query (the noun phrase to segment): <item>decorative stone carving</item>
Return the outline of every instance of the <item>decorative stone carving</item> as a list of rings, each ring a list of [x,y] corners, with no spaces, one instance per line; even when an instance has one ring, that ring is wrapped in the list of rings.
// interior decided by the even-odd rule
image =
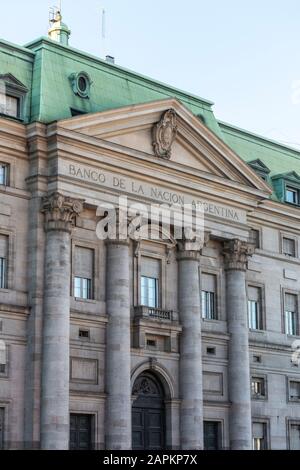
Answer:
[[[159,391],[155,383],[147,377],[143,376],[139,378],[138,378],[135,383],[133,389],[133,395],[159,395]]]
[[[165,112],[160,121],[160,122],[155,125],[153,131],[153,142],[154,152],[157,157],[167,159],[171,159],[171,154],[172,146],[177,134],[177,121],[176,112],[172,109]]]
[[[253,255],[255,250],[254,246],[246,242],[242,241],[238,239],[234,239],[224,243],[224,247],[223,254],[225,258],[225,270],[233,270],[246,271],[248,259]]]
[[[46,218],[45,227],[45,231],[56,230],[62,230],[70,232],[74,225],[76,216],[82,212],[83,208],[83,200],[75,199],[63,195],[58,192],[55,192],[50,195],[43,198],[42,203],[42,212],[45,213]]]
[[[185,234],[183,239],[177,241],[178,251],[177,256],[178,260],[187,259],[193,259],[196,261],[200,261],[200,254],[202,249],[208,242],[210,238],[210,232],[205,232],[198,237],[194,240],[189,239]]]

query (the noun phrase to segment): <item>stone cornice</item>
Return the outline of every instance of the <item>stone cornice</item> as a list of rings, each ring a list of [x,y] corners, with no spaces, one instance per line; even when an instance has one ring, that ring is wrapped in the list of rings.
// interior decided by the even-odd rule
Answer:
[[[56,230],[65,231],[70,233],[74,225],[75,217],[81,213],[83,209],[83,200],[75,199],[61,194],[57,192],[55,192],[43,198],[42,203],[42,212],[46,215],[45,226],[45,230],[48,231]]]
[[[224,243],[224,247],[223,254],[225,258],[225,269],[227,270],[246,271],[248,259],[254,254],[254,246],[246,242],[242,241],[238,239],[234,239]]]

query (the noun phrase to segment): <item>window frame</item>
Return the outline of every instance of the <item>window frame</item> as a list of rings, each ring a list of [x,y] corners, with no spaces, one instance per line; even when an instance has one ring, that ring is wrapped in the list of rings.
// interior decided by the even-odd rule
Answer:
[[[0,84],[2,79],[4,83],[5,90],[4,92],[5,96],[9,96],[18,100],[18,109],[17,116],[9,115],[5,113],[0,113],[1,116],[18,121],[25,121],[25,107],[29,89],[20,82],[11,74],[5,74],[0,76]]]
[[[223,277],[220,269],[214,269],[209,267],[203,266],[199,266],[199,273],[200,283],[199,290],[201,309],[201,318],[203,322],[218,322],[226,320],[226,308],[224,311],[224,303],[222,303],[222,294],[224,290],[223,287]],[[216,276],[215,277],[215,319],[208,319],[203,317],[202,310],[202,291],[207,292],[202,289],[202,279],[204,274]]]
[[[260,401],[264,401],[268,400],[268,385],[267,376],[265,375],[253,373],[251,375],[251,399],[254,400]],[[258,394],[253,394],[252,391],[252,382],[254,379],[258,379],[263,381],[264,393],[264,395]]]
[[[300,332],[299,317],[299,308],[300,302],[299,304],[300,299],[300,295],[298,291],[290,290],[291,289],[282,288],[282,333],[290,337],[294,338],[299,337]],[[294,335],[286,332],[286,314],[285,316],[286,311],[285,307],[286,303],[286,297],[287,293],[289,295],[293,295],[296,297],[297,305],[297,309],[296,316],[297,314],[296,323],[296,334]]]
[[[133,290],[134,304],[142,307],[141,283],[142,273],[142,262],[143,258],[149,258],[160,262],[160,276],[158,286],[159,304],[158,308],[163,310],[170,307],[166,305],[168,296],[167,293],[167,270],[168,258],[167,253],[163,255],[162,249],[166,250],[169,245],[160,241],[150,241],[142,240],[141,243],[136,245],[135,255],[133,264],[134,276]],[[161,252],[155,252],[154,249],[159,250],[161,249]]]
[[[299,398],[292,398],[291,395],[291,383],[293,383],[294,382],[299,384],[299,393],[300,391],[300,378],[292,377],[287,377],[287,401],[290,403],[294,403],[299,404],[300,402],[300,392],[299,394]]]
[[[288,450],[292,450],[291,447],[291,427],[292,425],[296,425],[300,427],[300,419],[288,418],[286,418],[287,434],[286,432],[287,438],[287,448]]]
[[[102,279],[104,275],[105,276],[104,272],[100,272],[99,261],[100,254],[99,253],[99,247],[96,243],[90,242],[80,238],[72,238],[71,245],[71,266],[70,289],[70,295],[75,301],[80,302],[95,302],[99,299],[105,299],[105,282],[100,283],[100,274]],[[89,249],[93,250],[94,254],[93,261],[93,277],[91,280],[91,299],[86,299],[75,297],[75,277],[81,277],[76,275],[75,270],[75,253],[76,247]],[[103,271],[106,269],[103,265]]]
[[[300,189],[295,186],[293,186],[287,183],[285,186],[285,192],[284,197],[285,203],[295,206],[299,206],[300,202]],[[296,202],[291,202],[287,200],[287,193],[290,192],[296,194]]]
[[[280,253],[284,256],[289,259],[297,259],[298,257],[299,250],[298,243],[298,239],[296,235],[291,234],[284,232],[280,232]],[[295,252],[294,256],[284,253],[284,241],[285,239],[289,240],[294,241],[295,251]]]
[[[4,174],[3,184],[0,180],[0,187],[9,187],[10,185],[10,165],[9,163],[4,161],[0,161],[0,167],[5,168],[6,171],[3,172]]]
[[[160,288],[159,284],[160,284],[159,279],[147,276],[140,275],[140,279],[141,285],[140,285],[141,305],[142,306],[149,308],[158,309],[160,308]],[[155,281],[154,283],[155,297],[155,306],[151,305],[150,304],[150,298],[149,293],[150,287],[148,284],[147,289],[147,302],[149,303],[144,303],[143,300],[144,295],[143,294],[143,279],[145,279],[148,281]]]
[[[265,439],[265,448],[258,451],[262,451],[271,450],[270,441],[270,422],[269,418],[259,417],[260,418],[252,417],[252,449],[254,452],[254,448],[253,443],[254,443],[253,430],[253,425],[257,423],[258,424],[262,424],[264,425]]]
[[[247,311],[248,325],[249,331],[254,332],[262,332],[266,331],[267,326],[266,321],[266,311],[265,290],[265,285],[260,283],[248,281],[246,282],[247,304]],[[257,329],[250,328],[249,307],[249,288],[252,288],[250,287],[260,289],[260,317],[261,328]]]

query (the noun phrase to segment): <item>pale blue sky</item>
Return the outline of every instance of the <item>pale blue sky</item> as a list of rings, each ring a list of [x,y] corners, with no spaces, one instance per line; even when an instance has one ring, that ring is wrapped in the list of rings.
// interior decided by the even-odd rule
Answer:
[[[82,1],[62,0],[64,20],[72,30],[71,45],[99,56],[104,53],[101,35],[101,7],[106,8],[106,52],[115,56],[117,64],[168,83],[213,101],[215,113],[218,118],[236,125],[287,143],[300,146],[300,93],[293,91],[293,86],[300,91],[300,0],[253,0],[246,2],[238,0],[184,0],[88,0]],[[48,32],[48,7],[55,4],[55,0],[1,0],[1,37],[22,45]]]

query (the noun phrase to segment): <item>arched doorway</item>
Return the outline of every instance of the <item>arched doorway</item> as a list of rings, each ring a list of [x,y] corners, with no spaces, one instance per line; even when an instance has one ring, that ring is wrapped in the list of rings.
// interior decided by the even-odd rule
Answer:
[[[164,393],[162,385],[155,375],[149,372],[143,372],[136,380],[133,387],[133,392],[134,399],[132,407],[132,446],[134,450],[161,450],[165,448],[165,416]]]

